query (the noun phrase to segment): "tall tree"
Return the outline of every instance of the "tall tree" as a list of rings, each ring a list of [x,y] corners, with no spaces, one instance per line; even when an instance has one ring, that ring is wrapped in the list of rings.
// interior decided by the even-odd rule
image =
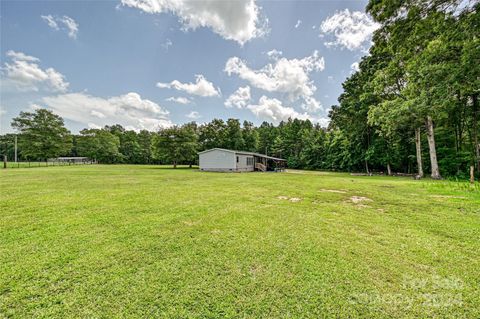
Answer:
[[[247,151],[254,152],[257,150],[259,141],[259,135],[252,122],[246,121],[244,121],[243,124],[242,135],[244,142],[244,146],[243,150]]]
[[[227,148],[228,146],[226,143],[226,125],[224,121],[220,119],[213,119],[212,121],[206,124],[202,125],[199,129],[199,136],[200,150],[204,150],[214,148]]]
[[[256,130],[258,133],[258,143],[257,152],[264,154],[272,154],[273,150],[273,142],[276,138],[278,133],[277,127],[270,123],[264,121]]]
[[[136,131],[124,131],[120,136],[120,145],[119,150],[122,155],[125,162],[134,164],[138,164],[142,162],[142,153],[141,155],[142,150],[138,141],[138,137]]]
[[[120,143],[120,138],[106,129],[85,129],[80,132],[82,134],[77,139],[77,152],[79,156],[87,156],[99,162],[108,164],[113,163],[119,163],[122,159],[122,155],[119,151]]]
[[[153,133],[146,130],[143,130],[138,133],[137,139],[140,149],[140,153],[141,163],[144,164],[150,164],[152,160],[152,139]]]
[[[194,159],[193,156],[196,155],[197,147],[197,138],[195,133],[191,126],[181,127],[176,126],[169,128],[161,129],[154,138],[154,152],[157,158],[161,160],[164,163],[171,163],[175,169],[178,164],[185,163],[192,164]]]
[[[59,116],[48,110],[44,109],[39,109],[34,112],[21,112],[19,116],[14,118],[11,125],[20,132],[19,139],[19,145],[22,151],[23,157],[27,159],[32,159],[45,160],[69,153],[72,148],[72,137],[69,131],[65,128],[63,119]]]
[[[226,124],[225,135],[225,140],[224,144],[227,149],[238,150],[243,150],[244,148],[245,142],[242,133],[240,122],[238,119],[228,119]]]

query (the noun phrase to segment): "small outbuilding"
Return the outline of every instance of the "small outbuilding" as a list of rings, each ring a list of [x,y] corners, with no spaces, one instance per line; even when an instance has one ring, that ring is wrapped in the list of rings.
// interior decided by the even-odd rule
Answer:
[[[286,164],[286,160],[257,153],[231,150],[218,148],[213,148],[199,153],[199,166],[200,170],[205,171],[232,172],[272,171],[284,170]]]

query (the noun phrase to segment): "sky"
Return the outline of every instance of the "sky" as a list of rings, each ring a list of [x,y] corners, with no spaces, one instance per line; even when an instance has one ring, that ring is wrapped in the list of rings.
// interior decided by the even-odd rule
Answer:
[[[328,124],[328,111],[342,92],[341,84],[357,67],[362,56],[368,53],[372,33],[379,27],[364,11],[367,1],[302,1],[134,0],[100,1],[2,1],[0,5],[0,77],[0,133],[13,132],[9,122],[22,111],[32,111],[38,108],[46,108],[63,117],[67,128],[76,133],[85,128],[95,128],[116,124],[135,130],[152,130],[193,121],[204,123],[216,118],[248,120],[258,125],[264,121],[275,123],[291,118],[309,119],[324,126]]]

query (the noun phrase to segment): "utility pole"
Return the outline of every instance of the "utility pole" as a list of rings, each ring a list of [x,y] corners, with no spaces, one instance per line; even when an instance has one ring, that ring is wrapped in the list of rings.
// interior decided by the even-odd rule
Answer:
[[[15,163],[17,163],[17,134],[15,134],[15,142],[14,153],[15,153],[14,155]]]

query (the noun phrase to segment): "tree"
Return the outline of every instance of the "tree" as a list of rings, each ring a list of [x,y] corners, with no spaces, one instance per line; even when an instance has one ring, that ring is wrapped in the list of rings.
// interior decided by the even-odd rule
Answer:
[[[199,145],[198,144],[198,128],[196,122],[191,122],[183,125],[181,128],[183,139],[182,150],[183,148],[183,159],[191,168],[193,164],[197,162]]]
[[[142,164],[150,164],[152,160],[152,139],[153,133],[146,130],[143,130],[138,133],[137,139],[140,149],[140,160]]]
[[[224,144],[225,148],[235,150],[243,150],[244,148],[245,142],[243,137],[242,130],[240,125],[240,121],[237,119],[228,119],[226,124],[225,135],[225,140]]]
[[[273,143],[277,137],[278,131],[277,127],[270,123],[264,121],[256,130],[258,133],[258,143],[257,152],[268,155],[273,153]]]
[[[326,154],[325,150],[326,138],[326,131],[319,126],[317,124],[312,131],[306,131],[306,132],[303,138],[305,142],[305,145],[301,153],[301,161],[305,164],[305,168],[312,169],[319,169],[324,168],[325,164],[325,158]]]
[[[242,135],[244,142],[244,146],[243,150],[247,151],[254,152],[257,150],[259,142],[259,135],[252,122],[246,121],[244,121],[243,124]]]
[[[138,137],[136,131],[124,131],[120,136],[120,144],[119,151],[123,156],[123,160],[128,163],[137,164],[142,163],[142,150],[138,141]]]
[[[104,129],[85,129],[80,132],[82,134],[78,137],[77,146],[77,151],[79,156],[87,156],[101,163],[117,163],[121,161],[123,155],[119,152],[120,142],[119,137]]]
[[[226,137],[226,125],[224,121],[220,119],[213,119],[212,121],[206,124],[202,125],[199,129],[199,136],[200,150],[204,150],[214,148],[227,148]]]
[[[37,160],[45,160],[69,153],[72,148],[72,137],[69,131],[65,128],[63,119],[59,116],[48,110],[44,109],[39,109],[34,112],[21,112],[19,116],[14,118],[11,125],[20,132],[18,142],[24,158]]]
[[[7,134],[3,135],[0,135],[0,160],[3,160],[3,155],[7,155],[7,159],[14,159],[15,155],[15,134]],[[17,150],[17,153],[18,159],[22,158],[21,150]]]
[[[166,163],[172,163],[174,168],[177,168],[177,164],[185,163],[192,164],[196,157],[197,147],[197,138],[195,133],[191,126],[180,127],[176,126],[169,128],[161,129],[153,139],[155,156],[163,162]]]

